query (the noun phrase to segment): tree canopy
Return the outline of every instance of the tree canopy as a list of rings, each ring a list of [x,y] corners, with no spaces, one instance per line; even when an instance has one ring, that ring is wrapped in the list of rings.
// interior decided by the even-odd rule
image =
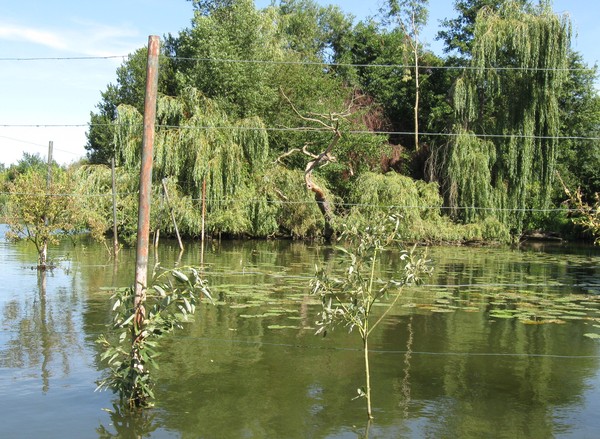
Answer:
[[[198,233],[198,203],[203,183],[206,187],[211,232],[265,237],[280,233],[298,237],[317,236],[323,220],[311,209],[282,218],[292,200],[310,203],[310,195],[303,191],[308,156],[319,156],[331,141],[331,131],[315,122],[320,115],[337,114],[343,109],[351,110],[338,127],[340,135],[327,165],[311,171],[341,219],[358,214],[350,204],[368,175],[393,171],[404,175],[416,189],[421,183],[436,182],[442,208],[462,224],[496,221],[517,235],[524,229],[540,226],[539,215],[532,214],[562,200],[553,177],[556,169],[591,196],[598,188],[596,144],[598,97],[594,87],[595,71],[588,69],[570,46],[571,29],[568,17],[553,14],[550,1],[504,0],[455,0],[456,17],[444,20],[440,37],[449,56],[444,59],[419,45],[418,31],[427,18],[427,1],[387,1],[379,15],[359,22],[336,6],[323,6],[312,0],[280,0],[261,10],[250,0],[194,0],[194,14],[190,27],[164,38],[161,54],[155,167],[157,178],[167,178],[177,196],[184,228],[191,235]],[[131,54],[117,71],[116,82],[108,85],[95,112],[91,114],[88,147],[90,162],[107,164],[114,155],[122,172],[134,172],[139,151],[145,48]]]

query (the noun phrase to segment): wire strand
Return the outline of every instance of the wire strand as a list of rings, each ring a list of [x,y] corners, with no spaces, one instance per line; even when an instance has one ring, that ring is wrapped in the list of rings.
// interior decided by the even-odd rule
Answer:
[[[287,132],[299,132],[303,133],[312,132],[318,132],[327,133],[332,131],[325,128],[308,127],[304,126],[300,127],[260,127],[228,126],[205,126],[156,124],[155,129],[164,129],[223,130],[254,131]],[[0,128],[74,128],[107,127],[132,126],[143,127],[143,124],[97,123],[67,124],[50,124],[38,123],[36,124],[0,124]],[[496,134],[472,133],[473,136],[484,138],[534,139],[541,140],[575,140],[600,141],[600,136],[551,136],[535,135],[513,134]],[[344,134],[357,135],[376,135],[399,136],[411,136],[416,133],[413,131],[382,131],[360,130],[348,130]],[[432,132],[419,132],[420,136],[441,137],[456,137],[462,134],[457,133]]]
[[[507,208],[475,206],[429,206],[381,204],[363,203],[354,203],[345,202],[335,204],[340,207],[350,208],[352,207],[381,208],[403,210],[427,210],[438,209],[442,211],[455,211],[468,210],[498,212],[556,212],[575,213],[580,211],[576,208],[560,207],[536,208]],[[104,197],[112,197],[112,193],[96,194],[68,193],[23,192],[8,192],[0,192],[0,196],[63,197],[87,198]],[[267,204],[282,205],[313,205],[316,201],[263,200],[265,199],[252,199],[244,198],[244,201],[249,203],[258,202],[266,202]],[[207,198],[206,201],[210,203],[216,203],[239,202],[239,199],[231,198]],[[137,192],[117,193],[117,197],[137,196]],[[190,198],[190,201],[197,202],[201,201],[201,198]]]
[[[347,63],[331,61],[279,60],[244,59],[228,58],[190,57],[174,56],[162,54],[158,57],[178,61],[183,61],[225,63],[256,64],[279,65],[304,65],[308,66],[370,68],[403,69],[435,70],[494,71],[559,72],[596,72],[596,68],[585,67],[581,68],[566,67],[562,68],[534,67],[500,66],[488,66],[484,67],[472,66],[448,66],[424,65],[416,66],[412,64],[378,63]],[[110,55],[106,56],[83,56],[61,57],[6,57],[0,58],[0,62],[20,62],[43,61],[77,61],[122,59],[126,59],[131,55]]]

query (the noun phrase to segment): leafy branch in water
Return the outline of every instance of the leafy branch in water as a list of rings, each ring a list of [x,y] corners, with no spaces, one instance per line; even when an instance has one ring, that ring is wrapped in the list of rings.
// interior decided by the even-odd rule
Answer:
[[[372,418],[368,339],[371,333],[385,317],[398,300],[403,287],[420,283],[424,275],[429,275],[432,269],[426,256],[417,256],[414,246],[410,251],[402,250],[399,231],[401,217],[397,215],[390,215],[387,220],[380,224],[363,228],[346,226],[339,239],[345,241],[346,247],[337,247],[343,254],[349,263],[342,276],[334,276],[324,269],[317,268],[316,274],[311,283],[312,294],[321,297],[322,307],[317,334],[327,335],[327,331],[338,325],[343,325],[351,331],[356,328],[362,340],[365,365],[365,387],[358,389],[359,397],[366,397],[368,418]],[[400,260],[404,265],[399,278],[383,280],[377,276],[377,266],[383,252],[392,249],[399,250]],[[393,289],[399,290],[384,312],[375,322],[371,323],[371,313],[375,302],[388,298],[388,292]]]
[[[162,336],[178,328],[194,314],[197,303],[203,295],[212,302],[212,298],[206,282],[195,268],[187,268],[166,270],[155,276],[154,282],[146,291],[145,314],[141,319],[134,306],[135,291],[133,287],[117,291],[112,297],[114,314],[112,326],[114,332],[100,335],[96,341],[102,348],[101,360],[106,362],[109,368],[108,375],[97,383],[97,390],[109,389],[118,394],[121,404],[131,409],[152,407],[154,398],[154,382],[151,376],[151,370],[160,368],[156,360],[159,355],[158,344]]]

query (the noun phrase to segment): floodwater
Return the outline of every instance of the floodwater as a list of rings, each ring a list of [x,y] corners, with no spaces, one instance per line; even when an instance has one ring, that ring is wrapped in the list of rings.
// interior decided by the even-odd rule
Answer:
[[[165,340],[161,348],[160,369],[157,373],[156,408],[136,416],[114,410],[114,394],[93,391],[104,370],[95,340],[111,320],[110,288],[132,284],[135,261],[134,250],[124,249],[116,262],[108,258],[104,247],[95,243],[67,241],[50,251],[50,256],[61,260],[60,267],[42,276],[30,268],[36,261],[35,251],[25,243],[14,244],[1,241],[0,254],[0,437],[5,438],[402,438],[498,438],[597,437],[600,428],[600,341],[594,334],[600,334],[600,249],[591,247],[547,246],[517,248],[429,248],[435,271],[425,286],[408,289],[370,338],[374,421],[367,426],[364,399],[354,399],[364,380],[360,337],[340,327],[324,338],[314,335],[319,304],[309,294],[308,284],[316,264],[339,268],[337,255],[331,248],[293,242],[259,241],[209,243],[203,255],[206,275],[216,303],[201,302],[194,321]],[[152,260],[168,268],[178,265],[199,265],[201,256],[196,242],[181,256],[174,242],[162,242]],[[382,262],[382,277],[398,271],[398,258],[392,254]]]

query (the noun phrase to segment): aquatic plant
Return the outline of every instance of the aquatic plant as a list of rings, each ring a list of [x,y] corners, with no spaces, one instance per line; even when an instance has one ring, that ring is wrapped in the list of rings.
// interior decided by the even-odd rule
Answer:
[[[145,306],[134,306],[136,290],[132,287],[116,291],[112,298],[114,315],[112,326],[113,332],[100,335],[96,341],[102,348],[101,360],[106,362],[109,368],[108,375],[97,382],[97,390],[109,389],[118,394],[121,405],[130,409],[135,409],[152,407],[154,398],[154,383],[150,371],[159,367],[156,359],[160,354],[157,349],[159,341],[165,334],[182,327],[182,323],[193,316],[197,302],[203,296],[213,301],[206,282],[195,268],[166,270],[155,276],[153,284],[147,288]]]
[[[338,251],[342,252],[348,265],[344,270],[343,275],[338,277],[322,268],[318,268],[315,276],[311,281],[312,294],[320,297],[322,305],[317,333],[326,335],[329,330],[340,324],[348,328],[350,332],[356,328],[362,340],[365,369],[365,386],[358,389],[358,396],[366,399],[368,419],[372,419],[369,349],[369,337],[400,297],[403,287],[420,283],[423,276],[431,273],[432,268],[425,256],[419,257],[415,252],[415,246],[410,252],[401,248],[399,231],[402,219],[397,215],[390,215],[387,220],[376,225],[363,228],[346,225],[339,239],[346,245],[337,247]],[[400,271],[401,278],[382,280],[377,277],[377,265],[383,252],[392,248],[400,250],[400,260],[404,265]],[[387,298],[389,290],[399,290],[379,319],[372,323],[371,316],[374,304],[378,301]]]

